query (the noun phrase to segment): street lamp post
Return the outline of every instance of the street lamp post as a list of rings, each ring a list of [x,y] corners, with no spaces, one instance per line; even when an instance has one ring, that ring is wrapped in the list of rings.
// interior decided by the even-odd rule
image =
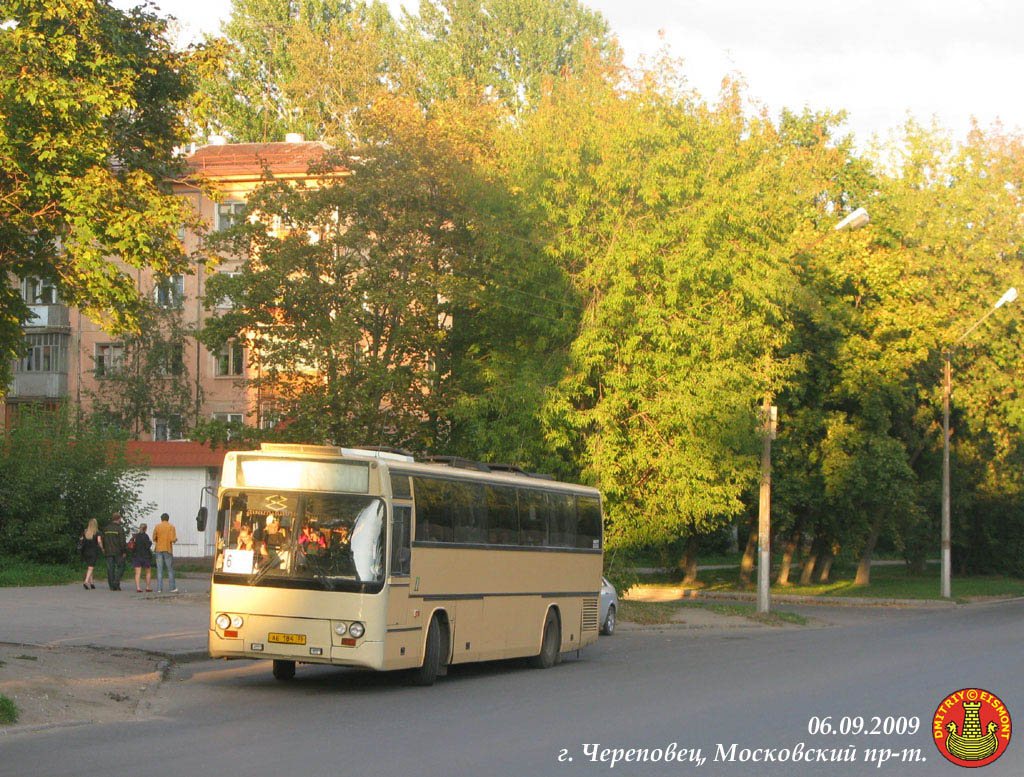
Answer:
[[[758,586],[757,609],[759,613],[768,613],[770,608],[770,527],[771,491],[771,441],[774,437],[777,421],[776,408],[772,405],[770,393],[766,392],[762,408],[762,429],[763,441],[761,461],[761,473],[759,497],[758,544]],[[869,215],[866,209],[862,207],[853,211],[834,226],[832,231],[825,233],[802,251],[817,245],[834,232],[846,229],[857,229],[869,223]]]
[[[201,355],[201,344],[199,338],[202,328],[202,281],[205,270],[206,257],[196,257],[197,266],[196,275],[197,280],[196,299],[195,343],[196,347],[195,372],[195,424],[198,426],[201,407],[201,382],[200,377]]]
[[[1018,293],[1015,287],[1010,287],[990,309],[961,335],[952,347],[944,350],[943,409],[943,462],[942,485],[941,528],[941,598],[951,598],[951,561],[950,494],[950,431],[949,426],[951,391],[951,362],[952,350],[958,346],[982,323],[998,308],[1017,299]]]

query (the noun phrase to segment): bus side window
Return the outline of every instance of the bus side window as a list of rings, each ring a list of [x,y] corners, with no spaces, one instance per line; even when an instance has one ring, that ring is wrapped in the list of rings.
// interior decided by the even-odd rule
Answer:
[[[471,483],[451,483],[451,502],[454,526],[454,541],[458,543],[482,543],[486,541],[486,505],[483,486]]]
[[[518,511],[515,487],[505,486],[486,486],[487,498],[488,543],[500,545],[519,545]]]
[[[410,529],[412,510],[410,505],[394,505],[393,510],[392,542],[391,575],[408,576],[410,568]]]
[[[393,499],[411,499],[412,495],[410,483],[410,477],[406,475],[390,474],[392,494]]]
[[[518,489],[519,514],[521,537],[521,544],[527,546],[545,546],[549,544],[548,535],[548,528],[549,504],[541,492],[531,489]]]
[[[551,539],[551,545],[558,547],[576,547],[577,518],[575,498],[572,494],[556,493],[547,494],[552,508]]]
[[[602,528],[600,504],[597,498],[581,496],[576,497],[579,520],[576,542],[576,548],[598,549],[601,545],[601,532]]]
[[[416,526],[415,537],[418,542],[451,542],[453,534],[449,495],[446,482],[437,479],[416,477],[414,481],[416,513]]]

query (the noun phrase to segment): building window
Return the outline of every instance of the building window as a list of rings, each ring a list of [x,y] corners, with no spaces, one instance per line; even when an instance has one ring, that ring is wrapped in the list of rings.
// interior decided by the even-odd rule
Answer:
[[[158,280],[154,289],[154,301],[157,306],[164,308],[182,308],[184,301],[184,276],[181,274],[175,274],[167,278]]]
[[[95,348],[94,364],[95,362],[94,374],[98,379],[119,373],[123,367],[124,347],[123,343],[108,343],[106,344],[97,344]]]
[[[218,299],[215,305],[216,309],[231,309],[233,306],[233,302],[230,296],[226,295]],[[242,274],[240,272],[228,271],[222,271],[217,273],[219,275],[232,278],[237,277]]]
[[[226,201],[217,204],[215,231],[220,231],[225,230],[241,222],[245,207],[245,203],[237,201]]]
[[[43,304],[47,305],[59,303],[56,287],[52,281],[31,277],[23,279],[22,288],[22,297],[27,304]]]
[[[15,363],[15,372],[23,373],[32,372],[53,372],[62,373],[67,372],[68,347],[70,336],[65,334],[55,333],[25,335],[28,351],[24,357]]]
[[[237,342],[230,342],[221,347],[216,355],[215,372],[215,377],[230,377],[243,375],[244,371],[244,350],[242,344]]]
[[[276,406],[265,402],[261,407],[259,419],[259,428],[266,430],[273,429],[284,420],[284,415]]]
[[[242,426],[244,416],[242,413],[226,412],[213,413],[213,420],[230,425],[235,425]],[[226,432],[225,439],[230,441],[233,436],[231,427]]]
[[[163,416],[155,416],[152,421],[153,431],[153,440],[158,441],[175,441],[183,439],[183,429],[181,416],[177,414]]]
[[[162,377],[177,376],[184,374],[184,346],[180,343],[172,343],[166,345],[159,357],[157,368],[157,374]]]

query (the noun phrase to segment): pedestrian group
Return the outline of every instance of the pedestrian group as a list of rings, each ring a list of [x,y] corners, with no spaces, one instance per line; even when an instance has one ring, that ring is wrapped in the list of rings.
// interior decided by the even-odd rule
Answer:
[[[154,554],[157,572],[157,591],[162,592],[165,569],[167,574],[170,593],[178,593],[174,571],[173,546],[178,540],[175,528],[167,513],[163,513],[159,524],[154,528],[152,539],[147,532],[147,524],[143,523],[131,538],[127,540],[121,511],[114,511],[111,520],[100,532],[97,519],[91,519],[79,540],[79,549],[87,567],[83,587],[87,590],[95,589],[94,568],[101,552],[106,558],[108,590],[119,591],[126,561],[130,555],[135,572],[136,592],[152,592],[151,579]],[[142,573],[145,569],[145,589],[142,588]]]

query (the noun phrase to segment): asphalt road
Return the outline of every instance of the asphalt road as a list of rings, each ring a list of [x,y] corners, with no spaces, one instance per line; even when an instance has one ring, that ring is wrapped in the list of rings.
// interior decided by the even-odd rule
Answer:
[[[544,672],[512,661],[454,668],[432,688],[408,688],[398,676],[301,666],[292,684],[274,682],[267,662],[202,661],[178,665],[139,722],[54,730],[0,740],[0,775],[131,775],[363,776],[486,777],[493,775],[850,775],[964,775],[964,771],[941,758],[930,735],[930,722],[936,706],[948,693],[964,687],[981,687],[999,695],[1024,726],[1024,674],[1019,670],[1024,633],[1024,601],[923,611],[849,609],[837,615],[840,625],[803,629],[623,632]],[[717,748],[790,748],[802,742],[806,748],[855,749],[857,762],[806,764],[715,761]],[[920,718],[916,736],[809,735],[808,719],[830,715],[836,723],[843,716]],[[699,749],[706,762],[619,764],[591,760],[604,749],[669,747]],[[978,772],[981,777],[1024,776],[1024,743],[1012,740],[1004,756]],[[865,748],[920,751],[920,760],[903,764],[899,756],[881,766],[862,760]]]

